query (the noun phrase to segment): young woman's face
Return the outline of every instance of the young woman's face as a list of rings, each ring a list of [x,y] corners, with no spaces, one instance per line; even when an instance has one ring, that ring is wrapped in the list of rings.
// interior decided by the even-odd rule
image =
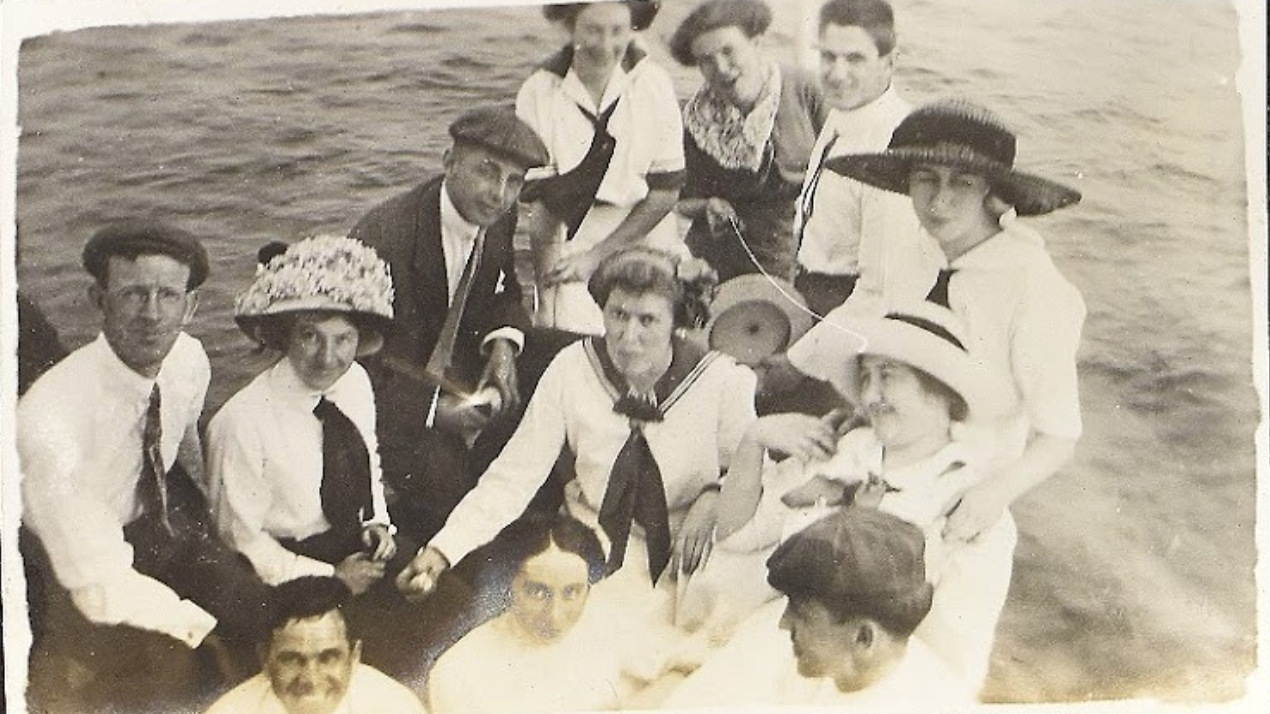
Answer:
[[[862,404],[878,439],[886,447],[900,447],[934,438],[947,436],[951,421],[950,413],[951,407],[946,396],[926,388],[920,380],[915,369],[906,363],[886,357],[866,354],[860,357],[860,392]]]
[[[289,335],[285,355],[304,384],[315,391],[324,391],[329,388],[348,370],[357,354],[359,339],[359,330],[347,316],[318,313],[301,313],[295,319]]]
[[[581,617],[589,590],[587,565],[580,556],[560,549],[553,544],[546,550],[526,560],[513,580],[511,595],[511,612],[520,630],[530,641],[545,644],[557,641],[567,633]]]
[[[987,203],[992,188],[984,176],[955,167],[921,163],[912,165],[909,175],[909,193],[915,212],[926,231],[938,241],[950,258],[955,258],[999,230],[998,218],[988,210]]]
[[[674,307],[670,297],[654,292],[632,293],[620,287],[614,287],[603,307],[606,349],[611,360],[621,373],[631,381],[656,381],[669,363],[674,327]]]
[[[571,39],[574,50],[574,64],[598,71],[610,71],[621,61],[632,38],[631,10],[623,3],[596,3],[587,6],[577,13],[571,32]]]
[[[691,44],[691,52],[704,79],[710,87],[732,105],[747,112],[758,99],[765,81],[761,53],[756,40],[746,36],[740,28],[735,26],[724,26],[704,33],[696,37]]]

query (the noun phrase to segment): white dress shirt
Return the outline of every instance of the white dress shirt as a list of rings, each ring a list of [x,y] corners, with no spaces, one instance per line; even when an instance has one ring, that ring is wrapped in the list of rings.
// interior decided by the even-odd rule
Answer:
[[[331,714],[425,714],[425,709],[416,695],[408,688],[368,665],[357,664],[344,697]],[[264,673],[260,673],[242,683],[225,694],[208,709],[206,714],[288,714],[288,710],[274,692],[270,680]]]
[[[124,538],[123,527],[140,516],[143,508],[136,490],[142,467],[142,434],[152,388],[158,384],[162,397],[162,453],[164,469],[171,469],[183,442],[197,443],[197,424],[210,378],[210,365],[200,342],[182,332],[165,359],[156,380],[145,378],[120,361],[102,335],[58,363],[36,382],[18,404],[17,437],[26,522],[45,546],[56,578],[68,590],[75,605],[90,622],[107,625],[122,624],[166,634],[195,647],[217,623],[211,615],[164,584],[133,569],[133,548]]]
[[[445,258],[449,303],[453,304],[462,276],[468,261],[472,259],[472,253],[478,233],[482,230],[479,226],[467,222],[458,211],[450,198],[447,186],[443,181],[440,193],[440,222],[443,253]],[[520,330],[512,327],[501,327],[487,334],[482,342],[483,347],[495,339],[507,339],[514,344],[517,352],[524,347],[524,335]]]
[[[807,272],[835,275],[860,275],[856,292],[882,297],[898,292],[907,295],[915,290],[911,283],[929,281],[929,271],[943,266],[944,258],[938,245],[922,231],[907,196],[875,188],[825,169],[816,172],[825,159],[851,154],[880,152],[886,148],[895,129],[912,109],[892,87],[871,103],[850,111],[832,109],[814,147],[795,219],[796,234],[801,229],[798,263]],[[809,203],[813,209],[809,218],[803,213]],[[806,196],[814,181],[814,196]],[[829,142],[833,143],[826,155],[825,149]]]
[[[213,418],[208,430],[208,470],[213,512],[220,533],[229,545],[246,556],[265,583],[276,584],[306,575],[333,575],[333,565],[290,552],[277,541],[282,538],[302,540],[330,529],[322,508],[320,492],[323,475],[322,424],[312,411],[323,395],[354,423],[369,452],[373,514],[366,514],[365,523],[389,524],[378,451],[374,394],[366,372],[356,361],[325,393],[314,390],[302,382],[288,358],[284,357],[232,397]]]

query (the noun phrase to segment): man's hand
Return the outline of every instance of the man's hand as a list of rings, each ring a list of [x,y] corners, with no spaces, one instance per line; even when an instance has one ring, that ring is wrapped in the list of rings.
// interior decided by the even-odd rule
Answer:
[[[455,395],[444,393],[438,397],[435,425],[437,429],[457,436],[470,444],[488,423],[491,417],[490,412],[479,404]]]
[[[355,596],[363,594],[385,574],[385,563],[372,561],[367,554],[358,552],[348,556],[335,567],[335,576],[346,584]]]
[[[520,405],[520,398],[515,360],[517,351],[513,342],[502,338],[491,341],[489,357],[478,385],[478,391],[487,386],[493,386],[499,393],[501,401],[491,412],[491,416],[513,411]]]
[[[398,575],[396,579],[396,587],[408,601],[417,602],[427,597],[436,587],[440,575],[450,567],[449,562],[441,552],[430,546],[423,547]]]
[[[362,533],[362,542],[369,552],[372,560],[378,562],[387,562],[396,554],[397,548],[395,540],[385,524],[373,523],[364,526]]]
[[[718,512],[718,492],[706,491],[699,496],[690,509],[680,529],[671,564],[680,572],[690,574],[694,572],[708,560],[712,545],[712,539]]]

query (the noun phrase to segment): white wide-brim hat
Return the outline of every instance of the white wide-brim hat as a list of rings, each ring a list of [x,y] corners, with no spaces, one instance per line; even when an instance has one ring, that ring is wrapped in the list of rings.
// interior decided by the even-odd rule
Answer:
[[[864,340],[863,346],[852,340],[826,341],[821,348],[827,352],[820,357],[820,362],[838,365],[830,380],[852,404],[860,406],[860,355],[874,355],[897,360],[924,372],[953,390],[965,401],[971,419],[992,419],[1005,412],[1006,396],[994,387],[984,367],[974,361],[968,352],[960,322],[950,310],[934,303],[922,301],[910,304],[879,317],[872,316],[852,319],[846,327]]]

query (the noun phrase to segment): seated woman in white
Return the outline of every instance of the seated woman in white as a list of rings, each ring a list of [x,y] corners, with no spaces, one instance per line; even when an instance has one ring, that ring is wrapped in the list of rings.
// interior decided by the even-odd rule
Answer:
[[[965,351],[957,323],[949,310],[925,301],[880,318],[860,320],[852,325],[865,344],[844,339],[835,343],[843,374],[832,382],[849,386],[846,396],[867,417],[868,425],[835,434],[835,415],[819,420],[799,414],[776,415],[756,420],[741,442],[720,497],[714,549],[705,567],[682,589],[677,613],[682,625],[703,627],[716,641],[727,638],[737,621],[777,594],[766,582],[763,563],[780,542],[819,518],[848,504],[878,508],[917,526],[926,533],[928,576],[935,587],[935,603],[916,634],[976,686],[986,673],[994,631],[1008,590],[1016,532],[1008,513],[978,541],[963,545],[945,545],[940,530],[959,495],[981,478],[982,449],[958,440],[960,422],[997,413],[999,401]],[[778,464],[766,453],[777,449],[793,455]]]
[[[606,560],[599,539],[591,529],[566,514],[551,517],[529,516],[513,523],[499,536],[508,547],[496,551],[506,555],[515,571],[509,589],[509,607],[504,613],[469,633],[440,657],[428,681],[431,714],[603,710],[617,708],[621,674],[617,651],[609,621],[587,606],[590,587],[604,575]]]

